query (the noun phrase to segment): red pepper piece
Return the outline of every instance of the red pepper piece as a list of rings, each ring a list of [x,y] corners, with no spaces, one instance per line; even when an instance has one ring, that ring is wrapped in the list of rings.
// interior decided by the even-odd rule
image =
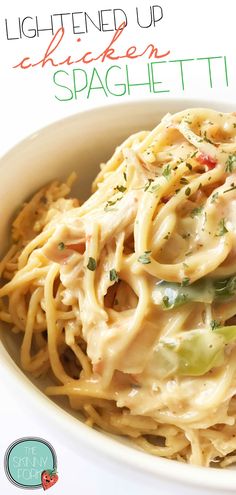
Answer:
[[[81,254],[84,254],[85,250],[85,243],[83,242],[79,243],[73,244],[66,244],[66,248],[76,251]]]
[[[197,160],[203,165],[207,165],[207,166],[209,170],[214,169],[217,163],[217,160],[210,156],[206,154],[202,153],[201,152],[197,158]]]

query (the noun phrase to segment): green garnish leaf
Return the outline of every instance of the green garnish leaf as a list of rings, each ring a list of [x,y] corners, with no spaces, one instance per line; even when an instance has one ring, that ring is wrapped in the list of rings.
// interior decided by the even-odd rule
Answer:
[[[222,236],[226,234],[227,232],[228,234],[228,230],[225,225],[225,218],[222,218],[219,223],[219,229],[217,234],[215,235],[218,236]]]
[[[110,208],[113,206],[124,197],[123,196],[116,198],[114,201],[110,200],[108,200],[104,208],[104,211],[109,211],[113,208]]]
[[[180,290],[174,288],[169,287],[167,282],[164,281],[157,284],[157,290],[160,286],[161,288],[161,292],[163,296],[161,300],[162,301],[163,309],[171,309],[180,306],[184,304],[189,300],[188,295],[185,288],[181,288],[181,285],[177,284],[173,284],[171,285],[180,287]]]
[[[169,298],[168,296],[164,296],[162,299],[163,305],[167,308],[169,308],[170,307]]]
[[[184,277],[181,283],[181,286],[184,287],[189,285],[190,281],[191,280],[187,277]]]
[[[226,193],[236,189],[236,187],[234,184],[232,187],[224,191],[223,193]]]
[[[214,203],[218,197],[219,196],[219,192],[217,192],[213,194],[211,199],[211,203]]]
[[[113,189],[120,191],[118,192],[122,192],[122,193],[126,191],[128,189],[122,185],[119,185],[117,186]]]
[[[150,256],[149,256],[151,252],[152,251],[145,251],[143,255],[141,255],[138,257],[138,261],[143,264],[147,264],[151,263]]]
[[[236,153],[234,153],[229,155],[227,161],[226,160],[226,165],[225,172],[232,173],[236,165]]]
[[[185,191],[185,195],[188,196],[191,194],[191,188],[189,187],[187,187]]]
[[[210,325],[211,329],[214,330],[222,325],[220,323],[218,320],[211,320]]]
[[[118,280],[118,275],[116,270],[115,269],[111,269],[109,273],[110,279],[110,281],[114,281],[117,282]]]
[[[153,181],[153,179],[148,179],[148,180],[144,187],[144,191],[147,191],[148,190],[150,186]]]
[[[65,247],[64,241],[63,243],[62,241],[58,243],[58,248],[61,252],[62,251],[66,248]]]
[[[180,180],[180,184],[184,184],[185,185],[189,183],[189,181],[184,177],[183,176]]]
[[[89,257],[88,264],[87,263],[87,268],[92,271],[95,271],[96,267],[97,266],[96,261],[93,257]]]
[[[200,215],[203,209],[203,206],[200,206],[195,208],[191,211],[191,215],[189,215],[193,218],[196,216]]]
[[[205,130],[204,135],[204,140],[209,143],[214,145],[214,143],[207,137],[206,132]]]
[[[151,185],[148,190],[149,193],[153,193],[157,191],[160,187],[160,184],[153,184],[155,185]]]
[[[169,164],[165,166],[162,172],[162,175],[167,179],[165,180],[169,180],[171,173],[171,169]]]

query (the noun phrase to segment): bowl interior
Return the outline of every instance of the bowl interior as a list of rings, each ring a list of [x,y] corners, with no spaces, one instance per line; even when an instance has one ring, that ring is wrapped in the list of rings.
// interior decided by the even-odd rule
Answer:
[[[3,213],[0,218],[1,255],[5,250],[9,241],[10,224],[19,206],[45,183],[55,179],[65,179],[74,169],[78,175],[78,179],[74,192],[80,198],[85,199],[90,193],[91,182],[98,172],[100,163],[105,161],[110,157],[116,146],[132,133],[144,129],[152,129],[167,112],[175,112],[186,108],[203,106],[223,111],[233,111],[232,106],[228,103],[212,102],[204,103],[198,100],[149,100],[109,106],[89,111],[67,118],[37,132],[17,145],[0,160],[0,199]],[[13,375],[13,384],[22,381],[22,392],[29,393],[34,388],[31,384],[27,391],[26,381],[18,371],[16,365],[12,363],[12,357],[15,363],[19,363],[19,343],[16,337],[1,327],[0,360],[4,372]],[[141,463],[144,470],[147,465],[150,472],[158,472],[158,465],[162,466],[162,472],[168,473],[170,461],[160,460],[160,465],[155,458],[151,458],[146,454],[136,452],[143,459],[148,457],[149,461]],[[210,474],[205,477],[205,482],[210,487],[221,488],[216,478],[216,470],[204,470]],[[186,469],[191,470],[196,468],[178,465],[178,478],[186,481]],[[32,382],[42,391],[46,383],[41,378]],[[189,482],[195,480],[195,484],[204,483],[197,475],[188,476]],[[61,407],[68,410],[67,401],[62,400],[58,402]],[[123,453],[117,448],[116,457],[121,460]],[[232,488],[225,476],[224,487]],[[62,416],[62,422],[70,421],[70,416]],[[36,401],[40,400],[41,392],[36,392]],[[75,432],[76,423],[72,423],[71,433]],[[96,432],[91,432],[96,442]]]

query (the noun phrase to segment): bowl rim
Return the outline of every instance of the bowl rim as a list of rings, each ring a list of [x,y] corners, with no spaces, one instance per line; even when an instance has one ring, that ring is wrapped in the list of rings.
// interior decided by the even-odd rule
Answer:
[[[233,104],[227,99],[223,100],[210,99],[206,96],[205,98],[195,97],[190,98],[188,97],[174,97],[170,96],[162,97],[159,99],[152,96],[148,96],[145,98],[134,98],[122,102],[118,101],[113,101],[112,103],[102,104],[95,107],[74,112],[69,115],[58,119],[43,126],[36,128],[33,132],[18,140],[2,154],[0,154],[0,164],[1,166],[1,161],[6,159],[19,147],[26,145],[30,141],[37,139],[41,135],[48,132],[56,126],[62,126],[68,122],[72,121],[84,116],[95,114],[100,112],[104,113],[109,112],[116,108],[136,107],[138,105],[146,104],[151,106],[156,104],[161,106],[174,104],[178,104],[185,109],[197,108],[213,109],[220,104],[230,107]],[[235,103],[235,109],[236,107],[236,101]]]
[[[20,400],[25,399],[34,409],[38,409],[37,404],[41,403],[40,412],[44,420],[48,417],[53,424],[57,423],[57,435],[65,439],[66,433],[70,435],[69,442],[75,450],[77,441],[89,448],[89,457],[92,451],[108,460],[119,462],[120,466],[127,467],[146,475],[170,482],[175,482],[197,488],[206,488],[218,491],[226,490],[230,492],[235,491],[236,479],[236,471],[216,469],[190,465],[160,457],[157,457],[123,444],[99,431],[92,429],[68,413],[41,392],[19,368],[8,353],[0,338],[0,367],[3,379],[9,385],[10,389]],[[154,104],[161,107],[179,104],[180,108],[212,108],[221,106],[229,108],[226,112],[230,112],[229,107],[235,105],[227,100],[210,100],[202,98],[177,98],[169,97],[158,99],[149,97],[144,99],[133,99],[129,101],[112,103],[75,113],[51,123],[37,130],[16,144],[0,157],[0,173],[2,173],[3,162],[19,149],[27,145],[30,140],[34,140],[43,134],[48,132],[57,126],[64,125],[77,119],[82,120],[85,115],[92,118],[94,114],[101,112],[105,115],[119,106],[119,111],[134,108],[142,104],[150,105]],[[23,387],[15,387],[20,378]]]

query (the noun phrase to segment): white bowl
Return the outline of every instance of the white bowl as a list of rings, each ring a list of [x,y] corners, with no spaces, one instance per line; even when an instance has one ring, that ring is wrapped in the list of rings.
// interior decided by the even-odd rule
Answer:
[[[78,170],[78,194],[84,198],[89,195],[91,182],[99,170],[99,163],[109,158],[116,145],[133,132],[143,129],[152,129],[165,113],[178,111],[186,108],[203,106],[223,111],[231,111],[235,109],[228,103],[211,101],[207,103],[199,100],[174,100],[169,98],[161,100],[148,100],[108,106],[84,112],[55,123],[41,130],[18,144],[0,160],[0,187],[1,209],[4,213],[0,218],[0,233],[2,252],[6,248],[9,237],[9,226],[14,213],[21,203],[42,185],[55,178],[63,179],[73,170]],[[24,375],[17,365],[18,359],[18,350],[15,337],[6,332],[1,332],[0,355],[0,365],[1,379],[10,385],[14,394],[20,393],[21,400],[28,401],[39,421],[51,421],[56,437],[61,439],[67,445],[74,450],[83,449],[84,454],[98,463],[102,461],[107,465],[115,462],[117,475],[123,476],[127,469],[131,476],[140,477],[147,479],[147,495],[149,486],[155,485],[157,489],[172,493],[178,485],[181,493],[191,495],[199,493],[229,493],[235,491],[236,483],[236,471],[195,467],[149,455],[131,447],[129,443],[91,429],[74,417],[64,401],[56,404],[41,392],[44,385],[42,381],[34,382]]]

